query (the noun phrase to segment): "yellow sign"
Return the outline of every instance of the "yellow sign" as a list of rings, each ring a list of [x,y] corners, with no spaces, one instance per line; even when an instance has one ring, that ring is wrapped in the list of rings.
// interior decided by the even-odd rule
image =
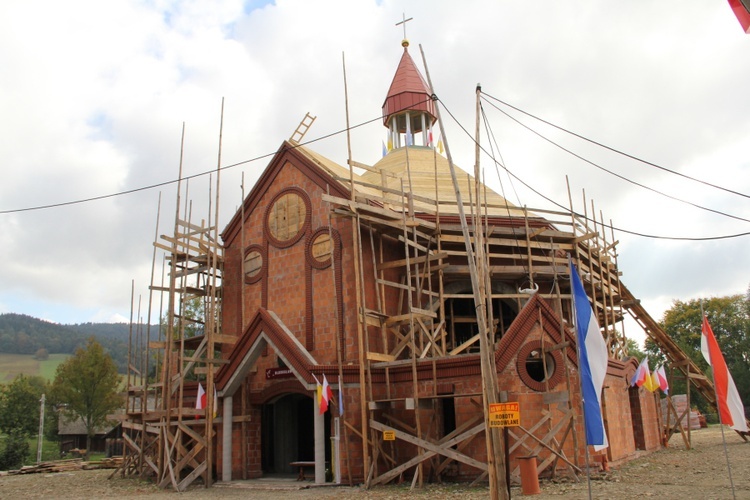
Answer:
[[[386,441],[395,441],[396,438],[395,431],[383,431],[383,439]]]
[[[490,404],[489,423],[490,427],[503,427],[520,426],[520,410],[518,402],[512,402],[510,403],[504,403]]]

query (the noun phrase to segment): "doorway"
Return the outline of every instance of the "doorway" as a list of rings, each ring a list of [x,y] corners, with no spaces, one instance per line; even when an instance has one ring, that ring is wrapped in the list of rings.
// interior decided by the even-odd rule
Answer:
[[[646,450],[643,422],[643,417],[641,409],[641,404],[639,392],[639,387],[633,386],[628,389],[631,414],[631,418],[635,450]]]
[[[283,395],[262,405],[261,416],[261,468],[264,476],[296,476],[298,471],[289,462],[315,460],[314,413],[313,398],[302,394],[292,393]],[[326,412],[324,421],[326,461],[330,463],[330,412]]]

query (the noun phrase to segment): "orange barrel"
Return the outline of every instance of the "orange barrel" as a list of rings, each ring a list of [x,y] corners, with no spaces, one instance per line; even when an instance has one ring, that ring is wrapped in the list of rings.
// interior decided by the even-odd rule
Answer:
[[[528,456],[518,457],[520,467],[522,491],[523,495],[533,495],[541,493],[539,485],[537,470],[537,457],[534,455]]]

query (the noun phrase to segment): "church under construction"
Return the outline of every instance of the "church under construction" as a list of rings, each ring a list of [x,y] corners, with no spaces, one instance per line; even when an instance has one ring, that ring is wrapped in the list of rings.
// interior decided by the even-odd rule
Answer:
[[[177,206],[173,232],[154,243],[168,258],[167,282],[152,285],[153,292],[163,294],[165,325],[157,332],[134,334],[124,433],[126,448],[121,473],[153,477],[160,485],[181,491],[199,478],[204,484],[277,475],[310,475],[318,483],[329,481],[374,486],[395,481],[488,481],[492,484],[518,483],[523,457],[535,456],[537,474],[580,476],[588,459],[592,468],[629,459],[639,450],[652,451],[662,447],[663,435],[654,394],[629,385],[638,363],[629,357],[621,323],[628,313],[663,351],[673,368],[687,377],[709,402],[715,400],[710,382],[647,313],[619,278],[616,239],[595,214],[530,209],[513,205],[482,182],[480,173],[458,175],[447,144],[439,142],[440,105],[429,81],[417,67],[404,40],[402,55],[381,110],[388,140],[387,153],[375,165],[335,163],[302,144],[313,117],[308,114],[288,141],[284,141],[229,223],[191,221]],[[610,356],[601,401],[609,447],[600,451],[586,450],[568,258],[576,264]],[[510,417],[496,428],[489,415],[503,408]],[[323,409],[318,397],[319,384],[327,387]],[[198,302],[200,318],[187,313]],[[156,367],[156,379],[145,376]]]

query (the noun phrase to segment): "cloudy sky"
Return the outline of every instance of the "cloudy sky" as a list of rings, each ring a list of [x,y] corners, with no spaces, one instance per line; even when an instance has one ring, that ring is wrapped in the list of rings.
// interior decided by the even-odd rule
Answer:
[[[576,211],[583,211],[583,197],[619,229],[619,262],[624,282],[658,320],[673,301],[746,292],[750,283],[750,236],[697,240],[750,232],[750,35],[745,35],[725,0],[597,1],[506,1],[306,0],[244,1],[6,0],[0,3],[0,312],[22,313],[60,323],[122,320],[130,315],[131,282],[146,301],[160,193],[162,200],[161,234],[173,219],[181,133],[185,123],[184,175],[194,175],[217,168],[222,98],[224,105],[221,187],[220,226],[225,225],[240,202],[242,175],[248,193],[272,153],[291,135],[307,111],[318,117],[304,140],[323,138],[311,147],[343,165],[346,154],[343,66],[345,56],[351,125],[377,118],[401,53],[402,28],[395,26],[405,12],[411,56],[422,66],[421,43],[438,97],[455,119],[443,116],[455,162],[472,169],[473,149],[461,126],[473,130],[476,83],[493,97],[579,135],[657,165],[727,189],[712,188],[595,146],[498,103],[516,122],[487,103],[483,105],[506,168],[544,196],[567,208],[566,175],[570,183]],[[532,208],[554,208],[554,204],[504,175],[499,177],[486,157],[488,184],[505,190],[510,200]],[[377,121],[353,131],[353,158],[374,164],[381,154],[384,129]],[[189,185],[194,214],[207,214],[208,176],[194,178]],[[654,190],[647,190],[596,168],[592,163]],[[669,238],[674,240],[635,236],[625,231]]]

